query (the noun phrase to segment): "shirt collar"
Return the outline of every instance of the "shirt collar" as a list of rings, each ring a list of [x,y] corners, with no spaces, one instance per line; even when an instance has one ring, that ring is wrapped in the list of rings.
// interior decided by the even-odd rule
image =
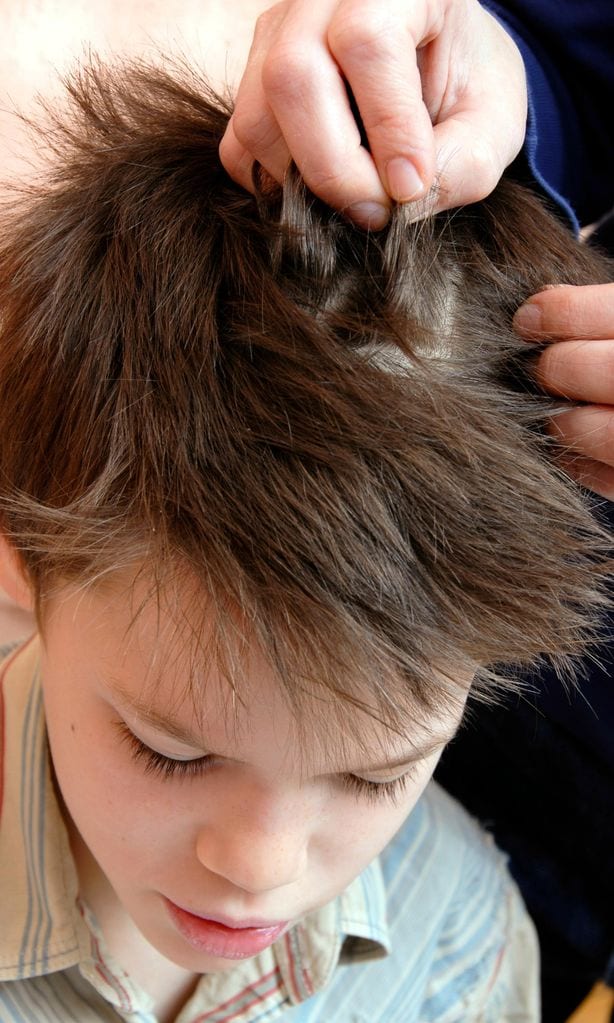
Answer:
[[[0,669],[0,750],[0,861],[4,865],[0,877],[0,904],[3,908],[3,925],[0,940],[0,980],[17,980],[41,975],[69,967],[78,961],[85,937],[76,908],[77,878],[66,831],[54,790],[45,730],[38,664],[38,641],[33,637],[6,658]]]

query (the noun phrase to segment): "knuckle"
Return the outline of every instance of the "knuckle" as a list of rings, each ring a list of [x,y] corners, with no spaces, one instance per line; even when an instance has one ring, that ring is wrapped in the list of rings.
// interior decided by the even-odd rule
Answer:
[[[566,337],[575,332],[573,327],[577,327],[578,309],[576,289],[571,286],[561,286],[547,290],[541,300],[543,323],[543,329],[548,333],[557,334]]]
[[[325,195],[331,195],[338,192],[343,186],[345,176],[332,169],[321,168],[317,170],[307,170],[305,174],[305,180],[308,186],[312,191],[321,196]]]
[[[377,59],[390,54],[398,49],[399,43],[400,26],[394,22],[384,5],[378,6],[371,5],[360,9],[353,9],[345,13],[340,13],[333,21],[328,30],[328,42],[332,52],[347,59]]]
[[[586,383],[586,372],[581,355],[576,348],[554,343],[546,346],[539,357],[539,378],[545,388],[551,392],[566,398],[577,398]],[[578,375],[578,363],[580,371]]]
[[[251,169],[253,162],[251,155],[245,150],[237,146],[233,139],[227,140],[225,136],[221,142],[219,148],[220,161],[225,170],[234,180],[250,191],[252,190],[251,181]]]
[[[303,168],[303,177],[308,188],[315,194],[332,205],[339,206],[342,201],[342,197],[348,193],[347,168],[341,169],[331,165],[320,164],[319,166],[307,166]]]
[[[250,152],[254,152],[266,147],[272,142],[272,132],[271,119],[268,111],[242,108],[237,107],[233,116],[233,128],[236,139],[240,145]]]
[[[236,147],[226,134],[224,135],[219,145],[218,150],[220,160],[225,169],[230,172],[235,162]]]
[[[598,319],[604,326],[604,333],[608,336],[614,336],[614,282],[610,282],[586,287],[580,287],[578,290],[581,296],[581,302],[586,311],[585,315],[587,320]]]
[[[399,155],[399,145],[408,139],[408,125],[415,123],[417,118],[413,117],[411,111],[406,108],[402,111],[386,109],[381,109],[372,113],[365,125],[369,133],[376,132],[380,142],[390,139],[393,155]]]
[[[565,396],[570,382],[573,377],[573,371],[570,372],[568,353],[560,350],[558,345],[548,345],[540,354],[538,362],[538,379],[544,388]]]
[[[486,140],[477,140],[472,144],[469,163],[470,169],[470,175],[465,182],[464,195],[464,203],[472,203],[480,201],[487,197],[494,189],[500,179],[503,169],[493,147]]]
[[[472,154],[473,172],[479,183],[478,187],[487,195],[496,185],[501,175],[503,169],[497,156],[491,144],[485,140],[476,140],[472,147]]]
[[[285,11],[287,4],[282,0],[282,2],[277,3],[260,14],[256,19],[254,33],[254,37],[258,42],[262,36],[269,36],[271,32],[278,24]]]
[[[614,412],[601,408],[579,408],[563,413],[561,417],[562,422],[558,429],[562,443],[569,448],[580,452],[587,457],[612,464],[614,463]]]
[[[270,50],[263,64],[261,80],[266,95],[274,100],[283,97],[290,99],[302,92],[314,73],[314,63],[310,58],[310,52],[293,44],[276,45]]]

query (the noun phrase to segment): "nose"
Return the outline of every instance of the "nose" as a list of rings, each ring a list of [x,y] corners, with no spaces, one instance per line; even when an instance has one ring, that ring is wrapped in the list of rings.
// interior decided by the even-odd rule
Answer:
[[[296,817],[275,823],[251,809],[248,817],[243,811],[235,810],[224,815],[223,820],[210,821],[199,830],[196,848],[198,860],[210,871],[224,878],[238,888],[252,894],[265,893],[296,882],[307,872],[309,835],[304,823]]]

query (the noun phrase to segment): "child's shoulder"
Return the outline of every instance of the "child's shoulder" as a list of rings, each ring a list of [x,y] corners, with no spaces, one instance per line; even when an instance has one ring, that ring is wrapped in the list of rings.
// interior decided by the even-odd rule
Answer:
[[[0,686],[5,689],[7,685],[22,685],[29,688],[37,676],[39,653],[39,641],[37,633],[23,638],[0,642]]]
[[[431,783],[397,835],[379,857],[386,908],[387,930],[384,943],[389,955],[357,956],[351,969],[344,966],[317,1000],[305,1002],[291,1017],[299,1023],[316,1023],[333,1018],[340,1023],[477,1023],[539,1023],[538,954],[535,933],[506,865],[506,859],[480,825],[435,783]],[[370,895],[377,879],[370,875],[368,881]],[[351,954],[344,959],[348,965],[354,960]]]
[[[387,895],[387,909],[393,960],[400,957],[413,999],[422,986],[420,1019],[445,1021],[478,1018],[470,1013],[479,1005],[480,1019],[506,1020],[510,1005],[519,1011],[518,1020],[537,1019],[537,947],[532,925],[507,866],[507,860],[488,833],[451,797],[432,781],[407,822],[380,857]],[[527,987],[521,999],[513,989],[520,957]]]
[[[14,640],[11,641],[0,643],[0,670],[1,670],[6,659],[22,644],[23,640]]]
[[[0,756],[1,772],[3,777],[10,766],[5,762],[11,746],[12,752],[9,759],[19,762],[23,722],[34,693],[38,691],[39,681],[38,675],[39,647],[37,636],[31,636],[26,639],[0,644]],[[43,714],[41,707],[41,719]]]

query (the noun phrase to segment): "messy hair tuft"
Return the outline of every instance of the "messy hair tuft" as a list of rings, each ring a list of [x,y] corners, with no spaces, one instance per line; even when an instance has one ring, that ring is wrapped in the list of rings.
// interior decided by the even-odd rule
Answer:
[[[41,604],[57,582],[92,583],[129,565],[141,565],[157,593],[184,572],[217,615],[216,635],[233,641],[249,632],[261,643],[294,703],[315,690],[338,701],[369,701],[392,719],[404,701],[436,707],[457,677],[479,666],[475,690],[483,695],[511,677],[497,669],[547,656],[562,667],[591,641],[606,568],[606,543],[578,490],[555,465],[543,425],[549,405],[530,390],[527,360],[533,350],[511,333],[512,311],[545,283],[607,280],[609,266],[577,244],[529,192],[506,181],[480,205],[412,223],[405,207],[395,208],[389,228],[375,234],[361,231],[318,202],[291,169],[283,188],[260,187],[254,198],[230,180],[219,162],[218,147],[231,111],[198,74],[176,67],[109,66],[93,61],[67,79],[67,110],[47,113],[40,144],[51,153],[45,175],[5,209],[0,254],[0,506],[5,532],[22,557]]]

